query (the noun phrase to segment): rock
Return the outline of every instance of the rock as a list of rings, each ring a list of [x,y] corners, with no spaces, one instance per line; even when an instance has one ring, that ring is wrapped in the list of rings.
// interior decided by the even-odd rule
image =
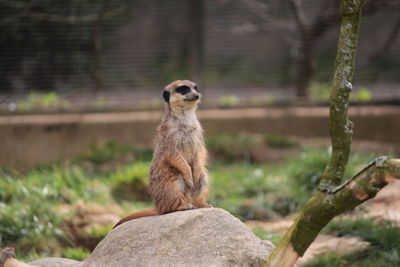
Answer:
[[[45,267],[70,266],[85,267],[118,266],[258,266],[261,261],[266,258],[274,246],[268,241],[262,241],[252,233],[246,225],[223,209],[209,208],[211,209],[201,209],[171,213],[166,215],[142,218],[126,222],[109,233],[98,245],[88,259],[79,264],[65,265],[64,263],[56,264],[44,264],[43,260],[32,262],[37,265]]]
[[[59,258],[55,257],[53,258],[48,258],[40,259],[30,262],[29,264],[40,267],[43,266],[49,267],[51,266],[56,267],[79,266],[77,265],[81,262],[73,260],[64,258]]]

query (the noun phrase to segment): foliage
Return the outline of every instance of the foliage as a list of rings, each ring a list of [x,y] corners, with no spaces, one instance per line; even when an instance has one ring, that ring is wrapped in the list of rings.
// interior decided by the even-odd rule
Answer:
[[[5,171],[0,173],[0,186],[2,189],[0,192],[0,230],[1,244],[5,246],[10,245],[16,246],[18,252],[22,252],[28,258],[32,255],[47,253],[54,255],[60,255],[61,251],[60,243],[70,243],[63,230],[64,225],[64,221],[57,209],[57,205],[65,203],[73,203],[83,199],[88,202],[92,201],[103,202],[104,198],[104,187],[100,186],[96,186],[99,182],[93,179],[91,173],[86,171],[81,167],[67,163],[58,165],[54,164],[49,166],[36,168],[26,173],[22,174],[15,172],[9,173]]]
[[[277,244],[281,238],[282,238],[283,234],[278,232],[270,232],[266,231],[259,227],[258,228],[252,229],[253,233],[262,240],[268,240],[272,242],[273,244]]]
[[[255,96],[250,98],[250,104],[255,105],[266,105],[270,104],[274,102],[274,97],[272,95],[268,95],[266,94],[262,96]]]
[[[215,136],[207,138],[207,147],[218,156],[219,156],[225,160],[230,161],[237,159],[249,160],[251,150],[257,145],[262,144],[262,140],[251,134],[247,133],[233,133],[231,134],[227,134]]]
[[[308,150],[302,152],[298,158],[296,157],[289,161],[288,166],[288,175],[293,182],[295,188],[299,191],[303,191],[305,196],[303,197],[308,198],[318,185],[329,158],[330,153],[326,150]]]
[[[237,96],[231,95],[226,95],[219,98],[218,99],[218,104],[219,106],[224,108],[228,107],[232,107],[238,105],[240,100]]]
[[[40,108],[40,109],[59,108],[66,108],[69,106],[69,102],[66,100],[61,100],[55,92],[52,92],[43,94],[34,92],[33,92],[29,94],[27,99],[18,103],[17,105],[17,109],[23,111]]]
[[[386,221],[376,223],[370,219],[358,219],[354,220],[347,220],[335,221],[328,225],[327,231],[340,236],[343,235],[347,235],[356,236],[370,243],[370,247],[364,250],[342,256],[328,255],[319,257],[308,264],[309,267],[348,266],[361,266],[365,267],[382,266],[400,266],[400,243],[398,242],[400,239],[400,228],[392,222]]]
[[[64,234],[59,227],[62,221],[50,203],[46,202],[43,198],[30,198],[20,202],[14,202],[7,204],[0,201],[0,222],[0,244],[9,245],[18,242],[18,250],[39,252],[46,251],[54,251],[53,247],[57,246],[58,240],[64,238]]]
[[[65,224],[65,214],[61,213],[59,207],[80,203],[112,206],[118,203],[122,209],[119,213],[126,214],[152,206],[148,192],[148,176],[151,154],[151,149],[139,149],[104,141],[91,146],[90,150],[81,156],[69,161],[40,166],[24,172],[9,168],[1,168],[0,175],[0,233],[2,245],[11,245],[16,247],[18,254],[23,255],[26,260],[46,256],[65,256],[77,259],[85,258],[89,249],[106,235],[111,226],[89,227],[83,234],[88,242],[76,244],[69,237],[68,228]],[[209,168],[211,180],[210,203],[215,206],[226,209],[234,215],[244,220],[251,219],[275,219],[293,212],[310,192],[315,181],[307,179],[307,175],[317,175],[323,162],[329,153],[327,149],[307,149],[293,157],[287,162],[268,164],[257,164],[224,155],[222,159],[231,157],[231,161],[213,161]],[[249,151],[256,145],[270,144],[279,147],[289,147],[294,145],[289,139],[246,134],[233,134],[214,137],[211,141],[212,152],[221,149],[225,153]],[[372,155],[355,154],[350,165],[350,171],[359,168],[359,163],[372,159]],[[256,230],[256,234],[267,239],[275,238],[275,234]],[[103,167],[112,164],[112,170]],[[89,169],[87,162],[94,162]],[[123,159],[129,156],[129,161]]]
[[[90,173],[87,172],[81,167],[67,163],[62,165],[53,165],[45,167],[40,167],[32,170],[21,177],[13,177],[3,173],[0,180],[0,188],[6,188],[6,190],[0,190],[0,201],[5,202],[17,202],[22,201],[25,199],[46,199],[46,201],[72,202],[82,198],[91,199],[96,193],[90,185],[91,182],[96,182],[91,180]]]
[[[329,94],[330,84],[325,82],[326,83],[317,82],[315,81],[311,83],[310,90],[310,99],[316,101],[328,101],[329,99]]]
[[[102,163],[116,159],[117,157],[130,152],[133,152],[133,148],[128,146],[124,146],[117,143],[110,141],[106,140],[108,141],[103,140],[103,141],[96,142],[94,143],[90,146],[88,151],[79,158],[81,159],[88,160],[94,163]]]
[[[365,88],[360,88],[356,93],[352,95],[351,99],[355,101],[371,101],[373,96],[371,91]]]
[[[265,138],[265,142],[268,146],[272,147],[281,148],[291,148],[298,147],[299,145],[297,142],[290,138],[286,136],[270,135],[266,135]]]
[[[210,200],[213,205],[227,210],[242,219],[262,219],[270,217],[268,216],[269,205],[271,207],[267,193],[271,191],[273,187],[274,181],[267,177],[268,170],[262,166],[253,166],[247,163],[237,163],[233,165],[221,166],[216,166],[211,169],[211,189]]]
[[[100,164],[120,160],[126,157],[130,163],[134,160],[150,161],[152,156],[153,150],[149,148],[138,148],[126,145],[122,145],[113,141],[107,140],[101,140],[90,145],[88,151],[84,153],[75,160],[78,162],[84,160],[86,160],[96,164]]]
[[[0,64],[0,90],[11,90],[14,86],[8,77],[15,76],[21,79],[22,84],[29,84],[32,89],[40,91],[47,90],[55,90],[58,81],[67,82],[72,75],[77,74],[81,71],[93,69],[95,34],[95,25],[100,26],[104,32],[113,30],[114,27],[124,22],[128,13],[129,1],[124,0],[110,1],[91,1],[87,0],[77,1],[43,1],[27,0],[14,3],[16,1],[1,1],[0,6],[0,17],[3,18],[0,27],[1,34],[0,39],[0,47],[3,55]],[[99,17],[103,12],[108,12],[108,16]],[[104,37],[98,36],[103,41]]]
[[[154,98],[150,100],[143,100],[139,102],[139,106],[142,108],[158,109],[162,107],[164,103],[158,98]]]
[[[68,248],[64,248],[62,254],[63,252],[62,257],[66,258],[80,261],[85,259],[90,255],[90,251],[86,249],[81,247],[77,247],[73,248],[67,247]]]
[[[131,199],[150,201],[150,196],[148,192],[148,182],[149,166],[149,162],[137,162],[131,165],[117,168],[117,170],[113,173],[111,173],[110,178],[112,189],[113,196],[117,199],[122,199],[133,200]]]

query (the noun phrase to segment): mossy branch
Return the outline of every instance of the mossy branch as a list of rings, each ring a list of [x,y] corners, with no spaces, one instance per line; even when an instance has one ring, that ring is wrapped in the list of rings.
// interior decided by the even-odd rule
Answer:
[[[400,159],[393,159],[386,157],[382,157],[375,160],[350,180],[341,186],[337,187],[333,193],[325,192],[317,192],[306,204],[280,243],[270,256],[264,266],[277,267],[288,267],[293,266],[299,257],[303,255],[306,250],[315,239],[320,231],[336,216],[346,211],[351,210],[368,200],[374,198],[377,193],[393,178],[400,179]]]
[[[356,51],[362,7],[365,1],[355,0],[341,0],[341,24],[335,64],[335,69],[330,97],[330,108],[329,125],[332,147],[332,154],[329,163],[324,172],[320,185],[320,190],[327,190],[341,183],[348,160],[351,149],[352,136],[353,130],[353,124],[348,118],[348,107],[350,95],[353,87],[352,83],[355,65]]]

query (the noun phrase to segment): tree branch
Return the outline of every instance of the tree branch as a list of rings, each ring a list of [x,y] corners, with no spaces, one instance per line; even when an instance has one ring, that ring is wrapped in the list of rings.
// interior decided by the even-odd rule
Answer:
[[[338,3],[335,1],[327,0],[321,5],[321,9],[319,10],[318,15],[312,22],[310,26],[310,34],[311,38],[316,39],[320,37],[325,33],[332,27],[338,25],[340,22],[340,16],[338,13]]]
[[[274,267],[289,267],[294,265],[298,258],[302,256],[321,230],[325,226],[336,216],[345,211],[350,210],[376,195],[379,190],[386,185],[389,177],[400,178],[400,160],[390,159],[386,157],[379,158],[365,168],[352,179],[340,186],[348,160],[351,147],[353,125],[348,119],[348,107],[350,94],[352,90],[352,82],[355,63],[355,59],[361,13],[365,0],[340,0],[341,23],[332,88],[331,87],[329,124],[332,147],[332,154],[328,165],[324,173],[319,186],[320,190],[307,202],[293,224],[273,252],[268,258],[264,265]],[[291,0],[294,5],[298,2]]]
[[[91,23],[99,21],[99,14],[93,14],[81,16],[63,16],[38,12],[33,12],[27,11],[20,14],[10,16],[0,20],[0,26],[3,26],[9,23],[16,21],[21,18],[28,18],[33,19],[38,21],[42,21],[60,23],[70,24],[87,23]],[[122,6],[103,14],[101,18],[104,20],[110,19],[121,14],[127,10],[126,6]]]
[[[395,42],[400,32],[400,15],[387,38],[384,42],[380,49],[377,50],[371,57],[369,61],[371,62],[378,61],[382,56],[384,54],[388,51]]]
[[[344,212],[352,209],[370,199],[374,198],[377,193],[393,178],[400,179],[400,159],[393,159],[386,157],[378,158],[342,186],[338,187],[338,189],[335,193],[317,192],[306,204],[280,243],[270,256],[264,266],[277,267],[288,267],[293,266],[299,257],[303,255],[306,250],[315,239],[320,231],[336,216]]]
[[[330,106],[329,125],[332,147],[332,153],[329,164],[326,168],[319,186],[320,190],[327,190],[341,183],[348,160],[351,149],[352,136],[353,130],[353,123],[348,118],[348,106],[350,94],[353,88],[352,84],[355,62],[356,51],[361,13],[361,9],[365,1],[341,0],[341,26],[335,64],[335,71],[333,79],[333,83],[330,96]]]
[[[282,20],[277,19],[272,16],[271,15],[268,10],[268,6],[264,3],[256,0],[241,0],[242,4],[250,11],[259,18],[270,25],[271,26],[282,30],[289,31],[293,31],[293,27],[292,27],[291,23],[288,23]]]
[[[304,12],[304,11],[301,4],[301,0],[290,0],[290,5],[291,3],[293,13],[295,18],[296,23],[303,36],[309,34],[309,28],[305,13]]]
[[[56,0],[49,0],[33,1],[28,3],[17,1],[0,0],[0,5],[3,5],[11,8],[18,9],[26,9],[39,6],[44,4],[48,4],[49,2],[53,2]]]

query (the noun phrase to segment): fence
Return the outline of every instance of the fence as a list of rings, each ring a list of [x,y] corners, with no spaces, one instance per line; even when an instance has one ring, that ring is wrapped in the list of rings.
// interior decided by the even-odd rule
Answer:
[[[79,94],[99,94],[98,102],[112,94],[123,101],[129,94],[134,100],[147,92],[153,97],[157,97],[155,92],[171,80],[187,77],[200,83],[211,99],[216,91],[217,97],[248,92],[255,96],[273,99],[294,99],[301,89],[308,88],[307,93],[314,99],[326,99],[328,86],[332,73],[337,40],[339,16],[337,1],[304,1],[302,6],[292,5],[297,1],[225,0],[206,1],[198,0],[143,1],[109,0],[98,1],[94,4],[87,1],[12,1],[0,0],[0,47],[0,92],[3,106],[22,99],[31,91],[55,91],[71,101],[77,101]],[[391,99],[400,97],[400,37],[400,4],[393,0],[373,1],[365,7],[359,45],[355,82],[361,99]],[[297,15],[303,15],[304,22],[296,20]],[[300,27],[305,28],[307,34],[301,33]],[[4,101],[9,95],[11,100]]]

